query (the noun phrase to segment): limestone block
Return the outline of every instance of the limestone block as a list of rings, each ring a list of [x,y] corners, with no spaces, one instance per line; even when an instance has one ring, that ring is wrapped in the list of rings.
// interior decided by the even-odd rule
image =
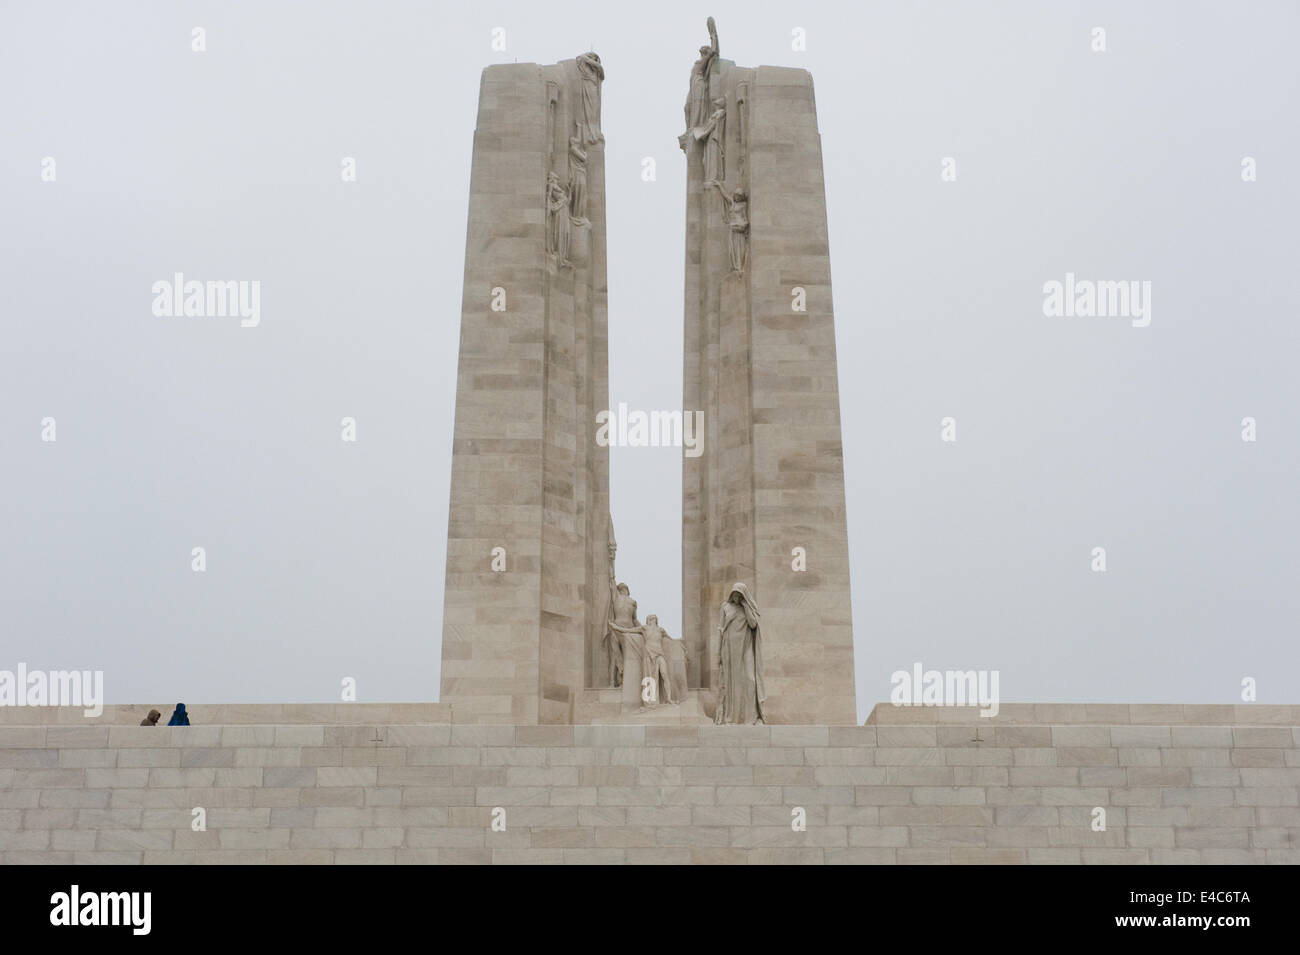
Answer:
[[[307,725],[297,726],[281,725],[274,728],[274,746],[308,747],[324,745],[324,727]]]
[[[320,828],[304,829],[297,828],[289,830],[288,848],[297,849],[356,849],[361,847],[361,831],[354,829],[324,829]]]

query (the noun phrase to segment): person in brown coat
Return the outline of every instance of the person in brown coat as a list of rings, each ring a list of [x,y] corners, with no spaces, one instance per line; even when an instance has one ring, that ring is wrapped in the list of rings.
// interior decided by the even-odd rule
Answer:
[[[157,709],[151,709],[145,719],[141,721],[141,726],[155,726],[162,715]]]

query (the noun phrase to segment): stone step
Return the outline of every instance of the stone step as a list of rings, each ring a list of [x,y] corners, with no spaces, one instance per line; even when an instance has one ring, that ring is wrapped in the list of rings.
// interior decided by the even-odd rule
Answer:
[[[692,692],[680,703],[648,707],[623,703],[621,689],[589,689],[584,691],[575,708],[575,723],[696,725],[711,722],[696,694]]]

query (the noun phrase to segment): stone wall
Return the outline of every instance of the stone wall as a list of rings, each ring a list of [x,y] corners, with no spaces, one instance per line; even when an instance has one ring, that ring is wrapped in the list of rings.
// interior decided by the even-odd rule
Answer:
[[[0,725],[0,863],[585,863],[1300,863],[1300,712],[1290,707],[1007,707],[997,720],[981,720],[967,711],[879,708],[867,726],[515,726],[511,725],[252,723],[166,728],[89,722],[59,724],[51,711],[9,711],[49,725]],[[138,720],[139,707],[106,712],[104,719]],[[193,808],[205,808],[207,831],[192,831]],[[1094,806],[1106,811],[1106,831],[1093,831]],[[495,807],[505,809],[505,832],[491,830]],[[806,832],[790,827],[797,807],[806,812]],[[257,716],[255,707],[231,708],[231,715]]]

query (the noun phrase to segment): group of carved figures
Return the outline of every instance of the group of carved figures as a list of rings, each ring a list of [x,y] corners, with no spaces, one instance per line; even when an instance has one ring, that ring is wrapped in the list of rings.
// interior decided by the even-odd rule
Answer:
[[[600,87],[605,75],[599,56],[592,51],[575,58],[582,88],[580,108],[575,119],[576,135],[569,137],[567,183],[553,169],[547,176],[546,197],[547,219],[546,242],[547,252],[556,256],[559,265],[568,267],[573,226],[587,225],[587,146],[603,143],[604,139],[600,129]]]
[[[616,547],[610,529],[609,558],[611,591],[605,638],[605,651],[609,664],[608,681],[615,687],[622,686],[627,659],[634,655],[640,664],[642,706],[680,703],[685,689],[686,647],[684,641],[673,639],[659,624],[656,614],[647,615],[644,626],[637,619],[637,605],[625,583],[617,583],[613,569]],[[735,582],[721,608],[713,663],[717,672],[714,723],[751,724],[764,721],[764,691],[760,613],[744,582]]]
[[[637,659],[641,676],[641,698],[643,706],[680,703],[685,690],[684,672],[687,653],[683,642],[672,638],[659,623],[657,615],[649,614],[642,625],[637,618],[637,603],[630,595],[627,583],[618,583],[612,587],[606,635],[606,652],[609,662],[609,682],[616,687],[622,687],[626,662],[631,656]]]
[[[690,156],[688,145],[691,141],[702,144],[703,183],[707,187],[716,187],[722,200],[723,223],[727,228],[729,256],[733,272],[744,272],[747,262],[749,232],[748,195],[742,187],[728,191],[725,186],[726,172],[725,150],[727,122],[727,105],[725,97],[710,98],[710,82],[714,67],[719,57],[719,46],[715,22],[711,16],[707,22],[711,44],[699,48],[700,57],[692,67],[689,92],[685,107],[687,131],[679,137],[679,146]],[[742,121],[741,136],[743,141],[744,130]]]
[[[720,53],[715,21],[709,16],[707,24],[711,44],[699,47],[700,57],[692,67],[688,97],[685,106],[687,131],[679,137],[679,145],[690,157],[689,141],[702,145],[703,183],[717,189],[721,199],[723,223],[727,230],[730,265],[734,272],[744,273],[747,263],[750,227],[747,194],[743,187],[726,190],[726,150],[727,106],[726,97],[710,98],[710,80]],[[570,265],[569,256],[573,227],[587,224],[587,146],[604,142],[600,127],[600,86],[606,74],[597,54],[588,51],[575,59],[581,82],[581,103],[575,121],[577,135],[569,138],[567,183],[554,170],[548,172],[546,190],[547,227],[546,248],[561,267]]]
[[[609,669],[607,677],[610,686],[622,687],[626,662],[633,659],[640,665],[642,706],[680,703],[686,688],[686,644],[669,636],[653,613],[641,624],[627,585],[616,581],[614,566],[616,548],[611,523],[609,544],[609,604],[603,650]],[[693,66],[686,108],[687,131],[678,142],[690,158],[689,141],[702,144],[703,184],[717,189],[721,199],[732,271],[742,273],[746,266],[749,232],[748,197],[743,188],[726,189],[726,157],[727,103],[725,97],[710,98],[710,79],[719,54],[716,26],[711,16],[707,22],[711,44],[700,47],[700,58]],[[763,721],[764,692],[759,610],[744,582],[733,585],[721,607],[713,665],[717,672],[714,723],[752,723]],[[581,83],[581,103],[575,120],[576,134],[569,138],[567,183],[553,169],[548,172],[546,190],[546,247],[561,267],[568,266],[573,226],[586,225],[588,146],[604,142],[600,129],[600,86],[605,74],[598,55],[586,52],[576,60]],[[740,137],[744,138],[743,112]],[[740,175],[743,180],[743,154]]]

